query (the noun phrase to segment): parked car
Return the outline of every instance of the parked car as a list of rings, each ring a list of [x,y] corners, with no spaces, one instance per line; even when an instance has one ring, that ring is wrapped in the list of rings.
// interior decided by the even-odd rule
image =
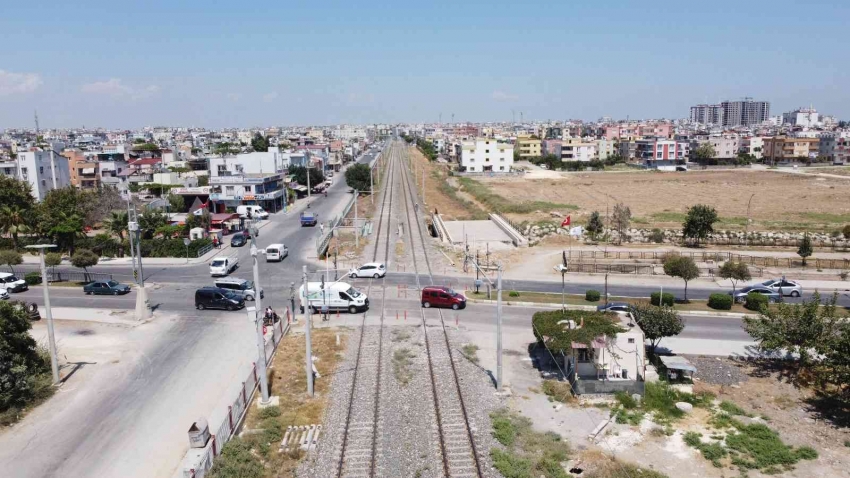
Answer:
[[[356,269],[351,269],[348,274],[350,278],[367,277],[380,278],[386,276],[386,268],[384,264],[380,263],[366,263]]]
[[[0,272],[0,288],[10,292],[19,292],[28,290],[28,284],[23,280],[18,278],[12,274],[4,272]]]
[[[801,297],[803,290],[802,286],[798,282],[785,279],[773,279],[757,284],[753,285],[767,288],[775,292],[779,293],[781,287],[783,297],[784,296]]]
[[[246,245],[248,240],[246,239],[245,235],[240,233],[241,234],[237,234],[232,237],[230,243],[231,247],[241,247],[245,245]]]
[[[214,285],[219,288],[228,290],[239,295],[247,301],[255,301],[256,293],[254,282],[245,279],[229,277],[215,280]],[[264,290],[261,288],[259,292],[260,298],[264,298]]]
[[[269,213],[260,206],[256,205],[241,205],[237,206],[236,213],[242,218],[247,218],[268,219]]]
[[[624,302],[609,302],[605,304],[597,306],[597,311],[602,312],[613,312],[621,314],[627,314],[632,311],[632,305],[628,303]]]
[[[271,244],[265,248],[265,256],[267,262],[277,261],[281,261],[288,256],[288,248],[283,244]]]
[[[230,310],[236,310],[245,306],[245,302],[243,298],[228,290],[215,287],[204,287],[195,291],[195,305],[197,309],[202,310],[212,308]]]
[[[0,300],[5,300],[9,299],[10,295],[9,292],[4,289],[0,289]]]
[[[126,294],[130,292],[130,287],[113,280],[107,281],[96,281],[86,284],[83,288],[84,293],[88,295],[115,295]]]
[[[747,286],[734,292],[733,298],[734,302],[739,303],[745,302],[748,294],[752,292],[767,296],[769,302],[779,302],[781,298],[778,292],[775,292],[768,288],[758,285],[754,286]]]
[[[441,307],[452,308],[453,310],[464,309],[466,306],[466,299],[463,295],[456,292],[451,288],[443,286],[429,286],[422,289],[421,298],[422,307],[428,308],[432,307]]]

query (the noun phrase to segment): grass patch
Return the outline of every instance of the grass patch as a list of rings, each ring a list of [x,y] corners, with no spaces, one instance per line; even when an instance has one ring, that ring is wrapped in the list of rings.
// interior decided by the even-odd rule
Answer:
[[[666,211],[662,212],[656,212],[651,214],[650,216],[655,222],[678,223],[683,223],[687,217],[685,213]]]
[[[824,223],[834,223],[843,224],[850,223],[850,214],[841,214],[817,212],[808,212],[804,213],[799,213],[798,216],[804,219],[815,222]]]
[[[759,470],[765,474],[776,474],[780,466],[785,470],[791,471],[794,465],[802,460],[815,460],[819,455],[813,448],[804,446],[797,448],[786,445],[781,439],[776,431],[761,423],[746,424],[734,418],[733,415],[750,416],[734,403],[723,401],[709,422],[711,426],[726,431],[725,437],[718,433],[713,433],[710,438],[715,442],[703,442],[700,433],[688,432],[683,437],[686,444],[700,451],[704,457],[718,468],[729,464],[738,468],[741,473],[745,474],[747,470]]]
[[[393,370],[395,378],[402,386],[406,386],[412,378],[413,374],[411,367],[413,358],[416,356],[412,351],[406,348],[395,349],[392,360]]]
[[[474,344],[469,343],[462,346],[462,352],[466,357],[468,359],[475,364],[479,364],[479,359],[477,355],[477,351],[480,350],[478,346]]]
[[[495,468],[506,478],[567,478],[568,476],[561,463],[567,461],[570,451],[569,445],[562,440],[560,436],[552,432],[542,433],[532,430],[531,420],[504,409],[491,413],[491,421],[493,428],[493,437],[506,448],[503,450],[495,448],[490,451]]]
[[[477,201],[491,209],[501,213],[526,214],[537,211],[566,210],[577,210],[578,206],[570,204],[561,204],[544,201],[533,201],[513,202],[493,192],[491,188],[470,178],[463,177],[459,177],[458,180],[463,190],[473,196]]]
[[[411,335],[410,331],[406,329],[394,328],[392,332],[392,336],[391,341],[397,343],[405,341],[410,339]]]
[[[269,478],[279,476],[292,476],[303,455],[300,451],[289,453],[278,453],[278,445],[287,427],[316,424],[320,424],[328,400],[330,385],[330,378],[336,369],[346,345],[347,336],[344,332],[328,329],[315,329],[312,335],[313,354],[317,357],[316,366],[322,378],[315,380],[315,397],[308,397],[304,392],[306,388],[306,378],[302,367],[292,367],[291,363],[305,363],[305,343],[303,335],[290,334],[282,339],[273,363],[269,370],[270,395],[280,396],[280,406],[261,409],[252,404],[247,415],[245,428],[263,431],[232,440],[224,446],[220,457],[216,460],[211,477],[216,478]],[[342,333],[341,345],[336,344],[336,333]]]
[[[570,403],[575,400],[569,382],[565,382],[554,380],[544,380],[542,384],[542,392],[549,397],[549,401],[557,401],[563,403]]]

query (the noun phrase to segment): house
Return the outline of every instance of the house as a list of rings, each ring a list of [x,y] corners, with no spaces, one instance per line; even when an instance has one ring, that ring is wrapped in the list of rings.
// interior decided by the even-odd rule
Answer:
[[[279,173],[260,173],[254,174],[242,173],[229,175],[213,175],[210,179],[210,192],[209,199],[216,207],[211,208],[215,211],[221,211],[224,207],[234,209],[241,205],[258,205],[270,212],[276,212],[282,210],[286,190],[283,175]]]
[[[477,138],[474,140],[468,141],[464,141],[458,146],[459,150],[458,155],[460,159],[460,165],[465,171],[472,172],[510,172],[513,164],[513,145],[507,143],[503,143],[491,138]]]
[[[764,138],[763,158],[771,163],[792,161],[794,160],[815,158],[819,152],[819,138],[802,138],[794,137],[778,136],[776,137]]]
[[[525,159],[534,158],[542,156],[542,142],[539,138],[532,136],[527,137],[525,136],[517,137],[515,147],[518,152],[519,157]]]
[[[646,374],[644,333],[628,314],[616,314],[617,319],[625,331],[617,334],[613,337],[604,336],[598,337],[592,341],[589,347],[582,343],[572,343],[573,355],[565,357],[565,368],[567,376],[576,394],[613,393],[617,391],[626,391],[630,393],[642,393]]]
[[[47,147],[47,151],[35,148],[30,151],[18,151],[15,159],[0,162],[0,173],[9,176],[28,182],[31,186],[33,195],[37,201],[42,201],[50,190],[63,188],[71,185],[71,179],[68,159],[57,152],[64,148],[64,144],[56,142]]]

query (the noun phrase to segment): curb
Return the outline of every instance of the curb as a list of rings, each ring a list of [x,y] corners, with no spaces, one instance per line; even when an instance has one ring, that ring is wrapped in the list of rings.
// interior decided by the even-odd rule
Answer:
[[[681,316],[710,316],[736,318],[744,318],[748,317],[753,318],[757,315],[729,312],[722,312],[706,310],[707,311],[678,311]],[[558,303],[524,302],[520,301],[511,301],[503,299],[503,305],[508,306],[513,306],[550,309],[551,308],[560,308],[562,304]],[[596,311],[596,306],[574,305],[567,304],[565,309],[574,310]],[[496,300],[476,299],[467,297],[467,302],[475,303],[495,305]]]

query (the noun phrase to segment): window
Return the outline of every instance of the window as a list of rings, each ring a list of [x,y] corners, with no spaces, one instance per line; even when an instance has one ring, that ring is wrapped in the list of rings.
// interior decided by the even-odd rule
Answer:
[[[486,148],[485,153],[489,153],[489,149],[487,149]]]
[[[633,344],[635,343],[635,339],[633,338],[628,338],[628,342],[629,344]]]
[[[234,186],[227,186],[225,187],[225,191],[227,194],[231,194],[234,193]]]
[[[499,169],[500,171],[504,171],[504,166],[500,166]]]
[[[579,349],[578,348],[577,353],[578,362],[590,362],[592,359],[592,353],[587,349]]]
[[[243,186],[244,190],[244,192],[251,192],[251,186],[245,185],[247,186]]]
[[[490,162],[490,158],[485,158],[485,162]]]
[[[44,168],[45,167],[41,166],[39,168],[39,174],[44,174]]]
[[[43,179],[41,180],[42,186],[46,186],[46,180]]]

